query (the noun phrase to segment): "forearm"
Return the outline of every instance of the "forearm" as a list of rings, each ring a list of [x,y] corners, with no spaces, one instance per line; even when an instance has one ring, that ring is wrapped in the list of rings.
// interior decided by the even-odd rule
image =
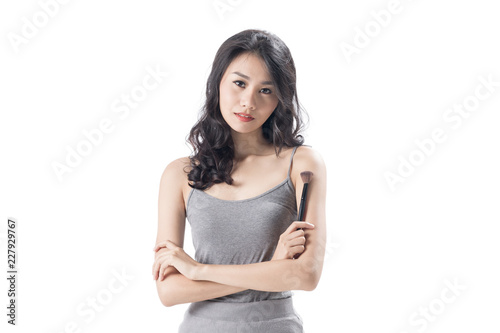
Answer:
[[[210,281],[197,281],[191,280],[176,271],[169,274],[167,276],[163,281],[156,280],[157,290],[162,304],[166,306],[171,306],[179,304],[195,302],[201,301],[224,296],[248,289],[226,285]]]
[[[306,268],[306,262],[300,259],[295,260],[289,259],[269,261],[244,265],[202,265],[197,280],[206,280],[240,288],[258,290],[262,291],[277,292],[293,290],[311,290],[315,288],[314,277],[314,272]]]

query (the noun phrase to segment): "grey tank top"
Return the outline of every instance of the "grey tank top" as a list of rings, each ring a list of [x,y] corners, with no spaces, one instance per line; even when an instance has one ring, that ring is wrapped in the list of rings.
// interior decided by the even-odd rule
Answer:
[[[201,263],[226,265],[239,264],[249,264],[271,260],[280,236],[297,217],[297,207],[294,187],[290,177],[290,172],[294,155],[297,148],[295,146],[291,155],[287,178],[279,184],[263,193],[248,199],[236,200],[225,200],[216,198],[198,189],[192,189],[187,200],[186,216],[191,226],[192,238],[195,251],[195,260]],[[292,295],[290,291],[280,292],[269,292],[253,290],[247,290],[214,299],[212,301],[231,302],[251,302],[265,300],[286,298]]]

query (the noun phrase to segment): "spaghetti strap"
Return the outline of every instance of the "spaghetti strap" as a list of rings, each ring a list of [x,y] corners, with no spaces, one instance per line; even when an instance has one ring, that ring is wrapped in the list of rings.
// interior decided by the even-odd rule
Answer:
[[[289,178],[290,176],[291,166],[292,168],[293,157],[298,147],[299,147],[301,146],[297,146],[293,149],[290,160],[288,173],[287,177]],[[312,147],[311,145],[301,145],[303,146]]]
[[[293,157],[296,151],[299,146],[297,146],[293,149],[290,159],[289,167],[287,177],[288,179],[290,176],[291,166],[292,168]]]

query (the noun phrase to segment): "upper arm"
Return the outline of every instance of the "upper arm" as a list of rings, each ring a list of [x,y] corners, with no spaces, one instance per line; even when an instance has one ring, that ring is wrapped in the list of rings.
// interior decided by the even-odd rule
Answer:
[[[186,217],[183,191],[183,187],[187,181],[187,177],[184,168],[188,160],[187,158],[182,158],[173,161],[166,167],[161,177],[159,188],[158,205],[158,224],[157,235],[155,244],[162,241],[169,240],[181,247],[183,247],[185,228],[185,223]],[[159,281],[159,278],[156,282],[158,293],[163,303],[165,304],[165,289],[168,285],[166,280]],[[165,272],[167,275],[179,272],[173,267],[168,267]],[[155,258],[166,250],[165,248],[162,248],[155,253]]]
[[[185,210],[185,206],[183,194],[183,187],[187,180],[186,174],[183,169],[186,165],[186,158],[181,158],[170,163],[165,169],[161,177],[159,190],[158,203],[158,226],[156,242],[155,244],[161,241],[169,240],[181,247],[183,247],[185,224],[186,215]]]
[[[296,193],[297,207],[299,206],[304,185],[299,173],[310,170],[313,174],[308,186],[306,206],[304,217],[304,221],[314,224],[315,228],[313,230],[307,229],[305,231],[306,242],[304,251],[297,260],[301,268],[309,280],[310,289],[314,289],[319,281],[321,275],[326,245],[326,186],[327,182],[326,175],[326,166],[320,154],[311,148],[307,147],[302,147],[297,150],[294,160],[294,169],[293,173],[296,186]]]

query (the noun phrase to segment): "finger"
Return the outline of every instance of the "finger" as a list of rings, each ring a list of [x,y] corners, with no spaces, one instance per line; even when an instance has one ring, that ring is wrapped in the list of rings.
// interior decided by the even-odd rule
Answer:
[[[286,246],[291,247],[299,246],[300,245],[304,245],[305,243],[305,237],[301,236],[303,237],[296,237],[292,239],[287,240],[286,245]]]
[[[166,241],[160,241],[162,242],[158,242],[155,246],[153,250],[153,251],[157,252],[156,251],[163,247],[166,247]]]
[[[288,241],[289,240],[300,237],[305,237],[305,231],[303,229],[299,229],[295,231],[294,231],[287,236]]]
[[[171,249],[179,247],[179,246],[169,240],[165,240],[165,241],[158,242],[155,246],[153,250],[154,251],[156,252],[157,251],[161,248],[167,248]]]
[[[291,259],[304,252],[305,248],[303,245],[297,245],[299,246],[289,247],[286,252],[287,258]]]
[[[304,252],[305,248],[305,246],[301,245],[296,246],[292,247],[290,251],[293,255],[291,256],[295,256]]]
[[[166,246],[160,246],[156,248],[155,248],[154,252],[155,254],[160,252],[161,250],[166,249]]]
[[[154,252],[154,257],[155,259],[159,257],[165,253],[169,253],[167,252],[171,250],[169,250],[165,247],[161,247],[158,251]]]
[[[157,258],[155,258],[155,259],[152,266],[152,274],[154,279],[155,279],[155,275],[157,262]]]
[[[167,254],[168,253],[163,253],[157,257],[154,262],[153,267],[153,272],[152,272],[154,280],[155,279],[157,279],[159,275],[159,270],[160,266],[164,260]]]
[[[153,279],[156,280],[158,276],[158,271],[159,263],[156,259],[153,265],[153,272],[152,270]]]
[[[161,263],[161,257],[160,257],[156,259],[153,266],[153,278],[156,280],[159,276],[159,271]]]
[[[161,282],[164,278],[166,269],[170,266],[170,260],[168,256],[166,255],[163,256],[159,266],[158,273],[158,278]]]
[[[293,221],[298,225],[297,228],[313,229],[315,226],[314,224],[304,221]]]
[[[290,233],[300,228],[304,229],[310,229],[314,228],[314,225],[310,223],[303,221],[295,221],[290,224],[291,225],[287,228],[286,232]]]
[[[161,281],[162,279],[162,265],[160,265],[158,271],[158,281]]]
[[[164,279],[165,275],[165,271],[166,269],[169,265],[165,263],[164,262],[161,266],[159,273],[159,280],[162,281]]]
[[[169,240],[168,240],[166,241],[165,242],[166,248],[169,249],[173,250],[174,249],[178,248],[180,246],[178,246],[174,243]]]
[[[300,252],[296,254],[291,258],[296,259],[297,259],[302,255],[303,251]]]

